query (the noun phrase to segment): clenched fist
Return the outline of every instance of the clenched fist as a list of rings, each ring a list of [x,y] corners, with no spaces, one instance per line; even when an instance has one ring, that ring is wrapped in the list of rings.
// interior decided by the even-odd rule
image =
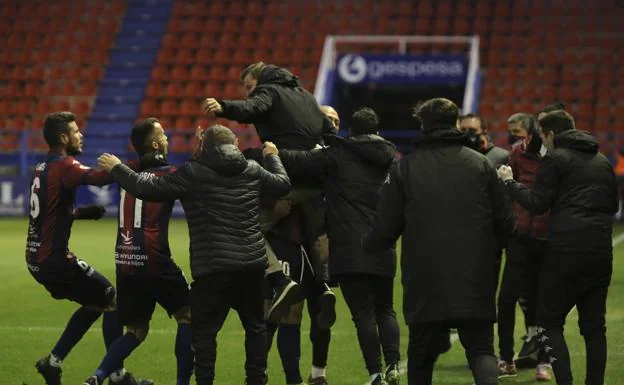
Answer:
[[[274,143],[268,141],[264,143],[262,154],[263,152],[263,157],[265,157],[271,155],[278,155],[279,152],[277,148]]]

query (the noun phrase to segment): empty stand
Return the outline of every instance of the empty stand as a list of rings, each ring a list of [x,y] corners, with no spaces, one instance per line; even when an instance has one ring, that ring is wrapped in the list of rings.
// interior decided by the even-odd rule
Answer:
[[[79,114],[79,124],[83,125],[90,112],[100,79],[125,8],[124,2],[120,0],[103,2],[95,1],[26,1],[8,0],[0,3],[0,32],[3,42],[0,53],[0,128],[16,130],[33,129],[40,131],[45,114],[57,110],[72,110]],[[16,144],[15,140],[6,138],[10,136],[5,134],[0,150],[7,150]],[[33,149],[42,148],[38,139],[31,139]]]
[[[0,54],[0,126],[13,129],[38,128],[46,111],[71,108],[84,117],[90,115],[96,92],[104,100],[115,100],[117,105],[97,104],[92,121],[104,122],[109,129],[127,132],[129,121],[156,115],[184,139],[172,141],[174,150],[188,151],[195,126],[221,121],[204,116],[199,106],[203,97],[240,98],[244,96],[238,84],[238,73],[247,64],[260,60],[289,67],[309,91],[313,89],[325,36],[329,34],[412,34],[479,35],[481,39],[481,61],[484,72],[479,109],[494,132],[506,130],[506,117],[517,111],[537,112],[542,106],[560,99],[567,104],[580,129],[624,131],[624,123],[616,117],[624,116],[624,75],[621,64],[624,59],[624,6],[617,0],[528,1],[460,0],[418,1],[365,0],[317,1],[236,0],[230,1],[176,0],[166,14],[138,13],[127,17],[125,1],[26,1],[8,0],[0,3],[0,34],[4,39]],[[244,147],[258,142],[252,127],[226,122],[240,134]],[[122,28],[127,37],[122,45],[114,46],[116,33]],[[155,20],[166,20],[165,30],[151,29]],[[127,117],[123,124],[106,119],[116,114]],[[432,52],[431,47],[410,47],[409,52]],[[388,52],[388,46],[371,46],[372,52]],[[440,46],[433,51],[455,51],[453,46]],[[1,148],[9,148],[15,139],[5,139]],[[142,103],[133,110],[126,103]],[[152,0],[149,4],[156,6],[164,0]],[[124,63],[106,68],[108,62]],[[149,68],[146,74],[138,70]]]

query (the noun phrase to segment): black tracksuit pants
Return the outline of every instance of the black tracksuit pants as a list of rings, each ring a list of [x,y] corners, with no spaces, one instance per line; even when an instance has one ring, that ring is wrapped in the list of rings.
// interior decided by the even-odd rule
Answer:
[[[525,311],[525,320],[526,326],[537,326],[536,318],[538,285],[539,272],[546,248],[546,241],[523,237],[511,238],[507,247],[505,267],[498,299],[498,330],[500,358],[507,362],[512,362],[514,355],[514,336],[516,303],[523,297],[523,307]]]
[[[493,339],[493,322],[476,320],[462,320],[460,321],[449,321],[414,324],[409,324],[408,367],[408,385],[431,385],[434,365],[439,355],[440,339],[449,338],[447,329],[456,327],[474,378],[476,385],[493,385],[498,384],[498,374],[497,361],[494,354]]]
[[[357,332],[358,339],[365,363],[370,375],[382,372],[382,351],[387,366],[400,363],[400,334],[395,312],[393,308],[393,296],[394,278],[361,274],[353,274],[351,275],[343,275],[338,278],[343,295],[351,313]]]
[[[571,385],[573,380],[570,364],[570,357],[563,333],[566,317],[575,304],[578,311],[580,333],[585,338],[586,352],[586,385],[603,385],[607,356],[606,324],[605,320],[607,295],[612,273],[612,253],[597,254],[574,252],[564,252],[548,250],[540,276],[538,304],[538,323],[541,332],[540,341],[551,363],[558,385]]]
[[[195,353],[195,371],[197,385],[212,385],[214,381],[217,346],[216,338],[231,308],[237,311],[245,332],[245,345],[246,359],[245,363],[246,385],[264,385],[267,362],[266,335],[266,326],[264,318],[264,297],[263,293],[264,275],[264,270],[246,272],[208,275],[196,278],[191,288],[192,334],[192,342]]]

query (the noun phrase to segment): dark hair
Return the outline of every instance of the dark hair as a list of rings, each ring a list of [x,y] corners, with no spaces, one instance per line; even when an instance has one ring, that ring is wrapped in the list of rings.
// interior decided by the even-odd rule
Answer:
[[[548,113],[556,111],[561,111],[559,110],[565,111],[565,107],[564,103],[560,102],[556,102],[552,104],[550,104],[545,106],[540,113]]]
[[[264,62],[260,61],[261,62],[254,63],[249,65],[245,67],[241,73],[239,78],[242,83],[248,74],[251,74],[252,78],[256,80],[258,80],[262,71],[266,68],[266,64]]]
[[[548,113],[539,120],[542,132],[546,134],[552,131],[556,135],[557,135],[563,132],[576,129],[575,124],[574,118],[567,112],[563,110],[557,110]]]
[[[536,123],[535,118],[533,115],[526,113],[516,113],[508,118],[507,123],[521,123],[522,127],[527,133],[528,135],[532,135],[535,131]]]
[[[414,117],[421,122],[423,131],[426,132],[432,131],[438,128],[448,128],[455,127],[458,119],[459,113],[458,107],[450,100],[443,98],[435,98],[426,101],[419,106],[415,108]]]
[[[139,155],[143,155],[147,153],[151,152],[149,144],[154,131],[155,124],[160,122],[157,118],[151,117],[137,123],[136,123],[132,129],[131,136],[131,142],[135,150]]]
[[[351,136],[370,134],[378,133],[379,118],[375,111],[371,108],[367,107],[361,107],[353,113],[351,120],[350,131]]]
[[[487,124],[485,119],[481,116],[476,114],[470,113],[469,113],[460,117],[460,122],[466,119],[468,119],[472,118],[477,119],[480,123],[481,128],[483,132],[483,133],[487,133]]]
[[[234,144],[236,139],[235,135],[229,128],[218,124],[216,124],[211,126],[204,130],[202,136],[203,148],[206,149],[206,148],[228,144]]]
[[[49,113],[44,120],[44,125],[43,134],[46,142],[51,149],[60,145],[60,134],[69,134],[69,124],[77,119],[74,113],[66,111]]]

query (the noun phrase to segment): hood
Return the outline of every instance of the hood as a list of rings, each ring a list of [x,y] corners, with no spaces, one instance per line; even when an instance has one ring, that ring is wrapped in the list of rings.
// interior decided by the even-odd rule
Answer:
[[[224,145],[205,148],[199,158],[198,162],[208,167],[221,174],[228,176],[232,176],[240,174],[246,169],[248,164],[247,161],[240,150],[234,144],[227,144],[229,145]]]
[[[257,82],[257,86],[268,84],[276,84],[281,85],[287,87],[299,87],[298,77],[294,75],[289,71],[283,68],[272,65],[267,65],[260,75]]]
[[[396,148],[394,144],[377,135],[358,135],[360,136],[350,137],[344,141],[344,145],[363,159],[372,164],[382,166],[389,166],[395,157]]]
[[[430,131],[423,131],[420,136],[416,139],[415,144],[417,147],[422,145],[431,144],[458,144],[472,148],[472,143],[468,135],[460,131],[455,127],[440,127]]]
[[[599,148],[597,140],[591,135],[588,132],[575,130],[570,130],[556,135],[554,139],[554,148],[565,148],[582,152],[596,154]]]

